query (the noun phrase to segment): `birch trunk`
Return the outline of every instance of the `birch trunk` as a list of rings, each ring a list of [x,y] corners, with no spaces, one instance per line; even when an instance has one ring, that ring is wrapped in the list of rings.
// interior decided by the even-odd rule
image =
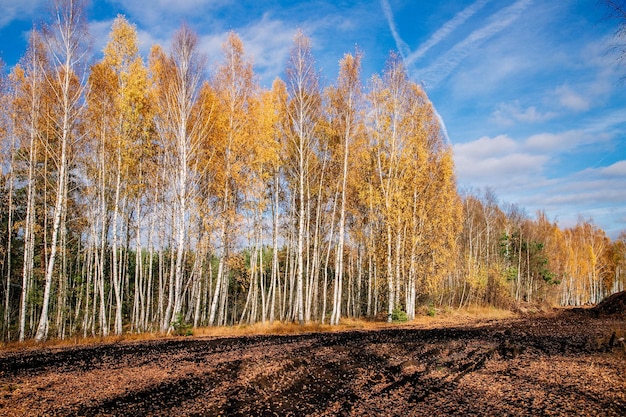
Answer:
[[[58,173],[57,179],[56,200],[53,212],[52,238],[50,244],[50,254],[47,262],[42,307],[35,339],[37,341],[43,341],[48,337],[49,321],[48,314],[52,283],[55,266],[60,228],[64,226],[61,222],[63,209],[66,202],[67,190],[65,186],[68,173],[68,154],[74,121],[79,113],[78,103],[82,95],[82,88],[72,92],[72,75],[75,64],[81,60],[83,51],[79,50],[80,45],[85,33],[85,23],[82,18],[84,4],[80,1],[68,0],[55,1],[54,32],[48,40],[49,50],[56,60],[57,67],[53,74],[57,80],[47,79],[53,88],[58,84],[58,91],[57,98],[60,102],[61,119],[58,125],[60,132],[59,140],[60,144],[60,152],[57,159]]]

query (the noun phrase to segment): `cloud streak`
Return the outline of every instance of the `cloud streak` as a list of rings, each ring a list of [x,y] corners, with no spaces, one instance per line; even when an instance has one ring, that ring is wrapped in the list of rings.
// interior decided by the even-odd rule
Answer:
[[[390,5],[388,0],[381,0],[380,3],[386,18],[397,48],[404,60],[407,55],[408,55],[410,50],[408,46],[402,39],[398,32]]]
[[[439,57],[434,63],[424,69],[415,71],[427,87],[435,87],[453,71],[465,58],[473,53],[484,42],[508,27],[518,19],[526,8],[531,4],[534,0],[518,0],[513,4],[500,10],[492,15],[486,25],[475,30],[468,36]],[[397,48],[402,56],[407,69],[411,69],[417,60],[425,55],[427,51],[449,37],[453,32],[484,7],[491,0],[478,0],[460,12],[438,30],[424,43],[412,52],[399,34],[391,8],[388,0],[381,0],[380,3]]]
[[[413,52],[408,55],[405,60],[406,65],[409,66],[413,64],[416,60],[420,58],[430,49],[444,40],[455,30],[486,5],[491,0],[478,0],[455,15],[452,19],[447,22],[439,29],[425,42],[421,45]]]
[[[572,155],[593,144],[610,146],[611,137],[588,129],[566,131],[559,133],[544,133],[532,135],[519,142],[506,135],[491,137],[486,136],[474,141],[453,145],[455,164],[461,184],[482,187],[494,187],[499,196],[505,200],[521,204],[532,212],[541,209],[557,215],[566,227],[574,224],[578,215],[592,217],[604,224],[609,234],[615,237],[624,226],[624,222],[616,221],[616,213],[626,218],[626,189],[622,186],[626,181],[626,160],[618,160],[607,166],[597,166],[572,171],[568,174],[551,175],[552,167],[559,163],[560,155]],[[598,202],[602,202],[602,206],[598,208]]]
[[[45,9],[44,4],[44,0],[22,0],[18,1],[14,0],[0,0],[0,10],[3,10],[0,14],[0,29],[6,26],[16,19],[27,20],[31,20],[36,15],[41,14],[41,9]]]
[[[432,65],[418,72],[427,85],[431,87],[436,86],[452,72],[465,58],[473,53],[484,42],[508,27],[518,19],[526,8],[532,3],[532,0],[518,0],[512,5],[501,10],[493,15],[488,24],[474,31],[467,37],[435,61]]]
[[[523,108],[517,99],[513,103],[500,103],[489,119],[501,126],[505,126],[509,127],[519,123],[533,124],[547,121],[553,119],[558,116],[558,113],[553,111],[543,112],[539,111],[535,106],[530,106],[526,108]]]
[[[294,27],[279,19],[272,18],[269,13],[263,15],[262,19],[242,29],[241,34],[242,39],[246,47],[246,51],[253,57],[254,65],[258,72],[259,76],[269,84],[273,78],[279,75],[282,71],[286,64],[290,49],[293,43],[293,38],[296,31]]]

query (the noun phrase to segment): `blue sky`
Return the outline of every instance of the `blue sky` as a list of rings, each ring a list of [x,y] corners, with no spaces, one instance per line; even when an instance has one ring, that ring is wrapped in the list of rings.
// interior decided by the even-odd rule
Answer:
[[[492,187],[501,202],[516,203],[531,215],[540,208],[563,227],[574,226],[579,216],[591,218],[613,238],[626,228],[626,83],[619,80],[626,75],[626,67],[615,66],[615,56],[609,53],[617,23],[607,18],[607,11],[599,0],[502,0],[444,1],[384,0],[361,1],[327,0],[308,1],[194,0],[92,0],[88,14],[95,58],[99,58],[113,19],[119,12],[136,24],[144,54],[155,42],[168,47],[172,33],[185,21],[198,33],[210,62],[221,59],[220,47],[229,29],[239,33],[264,85],[282,74],[295,31],[300,27],[312,40],[315,58],[327,84],[336,77],[338,60],[357,45],[364,51],[363,80],[382,70],[390,50],[399,50],[404,59],[411,77],[423,85],[442,118],[454,149],[459,187]],[[46,17],[46,0],[0,0],[0,57],[11,67],[24,51],[27,33],[33,23]]]

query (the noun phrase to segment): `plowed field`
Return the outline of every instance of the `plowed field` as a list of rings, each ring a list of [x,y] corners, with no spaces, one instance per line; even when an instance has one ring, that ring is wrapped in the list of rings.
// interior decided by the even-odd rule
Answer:
[[[60,348],[45,348],[0,352],[0,415],[10,416],[191,415],[341,415],[392,416],[483,415],[506,416],[594,415],[623,416],[626,409],[626,356],[621,338],[626,331],[623,315],[598,317],[584,312],[565,311],[529,317],[448,325],[440,328],[421,328],[414,325],[392,326],[378,330],[275,336],[170,339]]]

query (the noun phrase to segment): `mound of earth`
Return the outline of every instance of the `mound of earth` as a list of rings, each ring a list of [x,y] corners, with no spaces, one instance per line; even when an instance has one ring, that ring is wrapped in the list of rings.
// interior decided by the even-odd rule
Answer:
[[[624,316],[626,315],[626,291],[622,291],[614,294],[606,298],[592,309],[597,316],[619,315]]]

